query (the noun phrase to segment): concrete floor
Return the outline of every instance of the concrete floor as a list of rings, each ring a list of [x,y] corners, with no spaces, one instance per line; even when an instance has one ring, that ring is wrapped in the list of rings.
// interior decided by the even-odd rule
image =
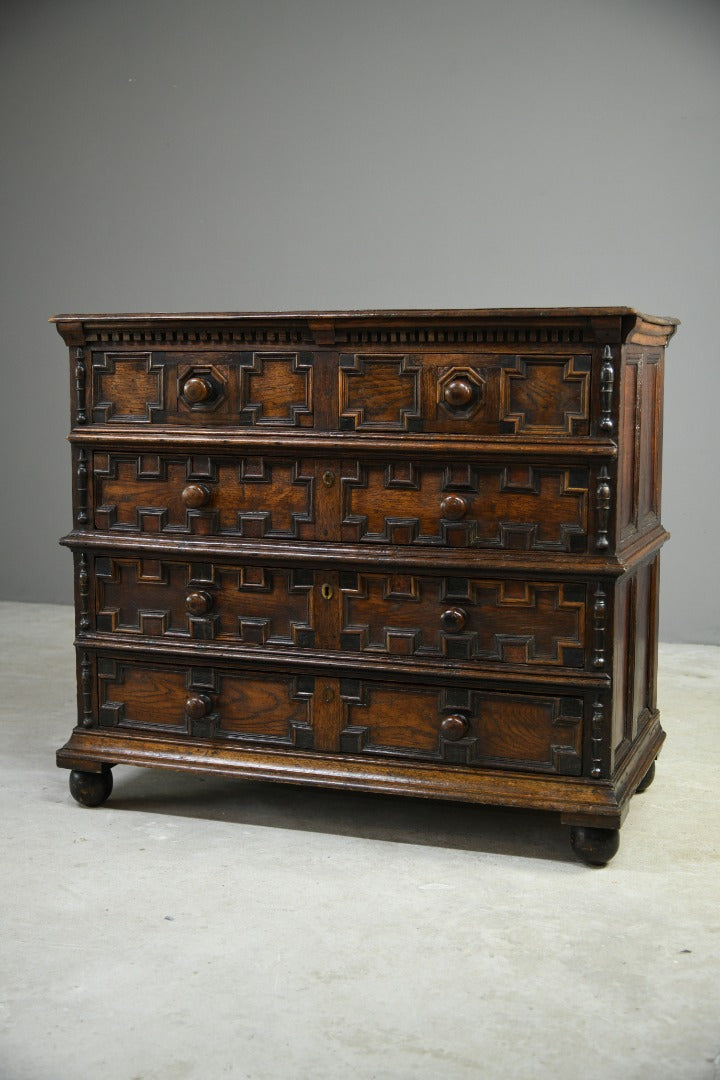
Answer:
[[[565,829],[553,816],[117,768],[112,800],[99,810],[80,809],[69,796],[66,773],[54,767],[54,750],[66,740],[75,717],[72,613],[65,607],[0,603],[2,676],[0,1008],[0,1077],[4,1080],[213,1080],[224,1077],[290,1080],[503,1078],[703,1080],[720,1077],[720,904],[718,782],[720,649],[700,646],[662,646],[659,696],[668,737],[653,788],[633,801],[616,859],[601,871],[573,861]]]

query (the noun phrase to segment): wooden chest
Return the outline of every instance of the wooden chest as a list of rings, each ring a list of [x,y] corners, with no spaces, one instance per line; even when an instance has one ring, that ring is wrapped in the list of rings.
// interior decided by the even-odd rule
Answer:
[[[558,811],[570,826],[574,850],[587,862],[603,864],[617,851],[618,831],[632,795],[649,784],[663,737],[655,704],[659,550],[666,537],[660,518],[663,351],[678,322],[622,308],[595,308],[159,315],[64,315],[52,319],[70,350],[74,529],[63,541],[74,553],[77,624],[78,725],[58,755],[77,801],[95,806],[109,796],[116,763]]]

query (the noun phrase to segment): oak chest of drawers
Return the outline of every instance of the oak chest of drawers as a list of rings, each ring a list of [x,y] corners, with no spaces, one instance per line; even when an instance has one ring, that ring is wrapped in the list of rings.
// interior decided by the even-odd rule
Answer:
[[[659,519],[663,358],[677,320],[643,315],[629,308],[66,316],[53,319],[70,350],[74,529],[64,540],[74,557],[77,628],[78,725],[58,755],[77,801],[94,806],[109,796],[116,763],[558,811],[569,825],[574,849],[587,862],[604,863],[613,855],[630,797],[649,783],[663,736],[656,706],[658,558],[666,534]]]

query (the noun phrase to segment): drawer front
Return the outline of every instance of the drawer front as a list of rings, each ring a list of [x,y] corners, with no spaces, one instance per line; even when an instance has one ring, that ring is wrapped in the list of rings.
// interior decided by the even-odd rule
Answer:
[[[366,543],[579,552],[587,550],[589,475],[586,467],[570,468],[524,464],[511,465],[459,464],[437,465],[398,461],[390,464],[354,462],[343,470],[341,539],[348,542]]]
[[[296,567],[269,567],[117,555],[92,557],[95,630],[127,637],[143,635],[180,641],[213,640],[247,646],[265,646],[362,653],[379,657],[417,656],[499,664],[583,668],[586,663],[587,585],[537,580],[492,579],[342,570],[338,572]]]
[[[339,576],[342,607],[340,644],[343,650],[386,656],[412,655],[505,664],[584,668],[587,610],[586,585],[532,580],[486,579],[471,577],[430,577],[421,575],[344,571]]]
[[[127,729],[198,739],[226,740],[351,754],[382,756],[579,776],[582,766],[583,700],[580,696],[491,692],[480,688],[393,685],[361,679],[339,679],[269,673],[101,656],[97,658],[97,727]]]
[[[160,425],[202,427],[228,425],[245,429],[310,428],[314,427],[313,374],[315,356],[312,352],[268,349],[258,351],[220,352],[190,351],[181,353],[126,350],[92,352],[92,398],[90,414],[93,423],[126,426]]]
[[[341,353],[339,365],[340,429],[361,432],[437,432],[487,436],[520,435],[586,436],[590,434],[591,373],[592,359],[591,353],[508,355],[446,351],[415,353]]]
[[[94,499],[94,524],[97,529],[114,532],[183,535],[228,535],[247,538],[315,539],[314,499],[315,469],[313,462],[247,457],[231,459],[204,455],[178,456],[173,455],[94,453],[93,460]]]
[[[93,456],[93,518],[95,529],[109,532],[337,541],[362,544],[408,545],[515,550],[585,552],[588,545],[589,468],[526,464],[428,464],[412,462],[315,461],[307,459],[136,454],[95,452]],[[87,484],[78,471],[78,522],[90,518],[82,503]]]
[[[231,673],[203,666],[184,666],[98,657],[97,665],[98,726],[221,740],[233,740],[302,748],[313,747],[313,678],[303,676],[265,675],[251,672]]]
[[[421,686],[401,687],[348,679],[340,683],[344,712],[341,748],[344,752],[395,757],[421,758],[452,763],[526,770],[567,775],[580,775],[582,766],[583,701],[580,697],[491,692],[479,689],[449,688],[439,689]]]
[[[532,436],[581,437],[591,434],[592,352],[495,353],[429,349],[423,352],[379,351],[328,352],[276,347],[269,341],[267,348],[248,350],[163,350],[123,348],[90,351],[89,402],[79,411],[91,423],[111,426],[232,427],[247,431],[311,429],[365,433],[450,433],[485,436]],[[315,412],[314,386],[321,387],[322,408]]]

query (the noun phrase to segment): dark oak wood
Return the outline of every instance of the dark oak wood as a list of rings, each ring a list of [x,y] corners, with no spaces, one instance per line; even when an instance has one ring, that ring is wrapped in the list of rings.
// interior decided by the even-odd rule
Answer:
[[[78,725],[57,761],[72,770],[71,788],[78,801],[97,806],[110,793],[112,763],[124,763],[554,810],[571,826],[575,854],[595,866],[612,858],[631,795],[649,786],[662,740],[656,701],[658,552],[667,535],[660,522],[663,353],[678,321],[617,307],[588,308],[57,316],[53,321],[70,349],[74,529],[63,541],[72,549],[76,572]]]

